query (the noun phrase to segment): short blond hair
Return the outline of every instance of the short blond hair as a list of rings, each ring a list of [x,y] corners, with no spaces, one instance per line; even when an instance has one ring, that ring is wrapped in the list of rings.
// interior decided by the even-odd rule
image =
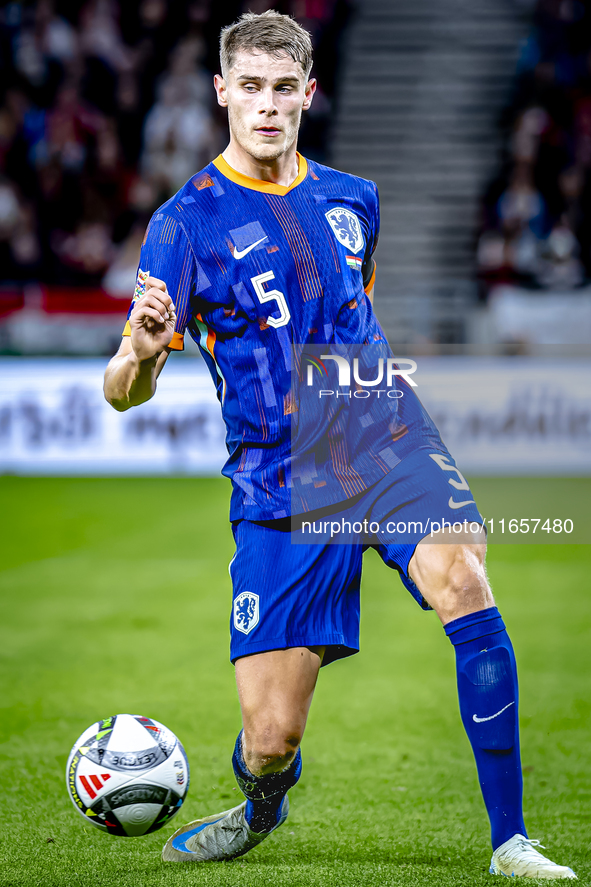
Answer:
[[[274,56],[289,55],[295,62],[300,64],[307,79],[312,67],[312,44],[310,34],[291,17],[271,10],[258,14],[249,12],[242,15],[236,22],[222,29],[220,36],[220,59],[222,75],[225,79],[234,64],[236,54],[241,50],[254,51]]]

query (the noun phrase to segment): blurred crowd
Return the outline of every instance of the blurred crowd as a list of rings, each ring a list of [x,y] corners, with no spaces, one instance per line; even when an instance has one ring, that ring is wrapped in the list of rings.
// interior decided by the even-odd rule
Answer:
[[[489,188],[484,201],[484,222],[478,245],[478,267],[485,294],[494,283],[509,282],[532,288],[573,289],[591,281],[591,3],[578,0],[539,0],[530,34],[521,47],[515,91],[503,122],[507,132],[504,162],[499,175]]]
[[[329,116],[334,102],[339,40],[350,10],[349,0],[290,0],[286,2],[187,0],[37,0],[33,2],[10,2],[0,7],[0,263],[2,283],[19,286],[30,281],[81,287],[102,285],[112,296],[127,297],[133,290],[140,245],[149,215],[192,175],[224,148],[228,138],[225,115],[215,102],[211,75],[218,71],[218,35],[221,27],[235,20],[244,11],[261,12],[269,8],[294,15],[313,35],[320,91],[303,129],[301,147],[310,157],[324,159]]]

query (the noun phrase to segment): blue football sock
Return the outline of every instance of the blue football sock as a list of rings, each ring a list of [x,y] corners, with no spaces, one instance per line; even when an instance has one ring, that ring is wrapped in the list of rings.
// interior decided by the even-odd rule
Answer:
[[[247,767],[242,753],[242,730],[237,739],[232,760],[235,776],[241,790],[247,799],[245,818],[253,832],[260,833],[271,831],[277,824],[279,820],[281,805],[287,791],[297,783],[300,777],[302,768],[301,753],[299,749],[291,764],[283,771],[260,776],[253,775]]]
[[[455,649],[460,709],[462,720],[474,752],[480,785],[490,822],[493,850],[517,833],[527,836],[523,820],[522,805],[523,784],[520,757],[518,717],[518,684],[514,652],[503,621],[496,606],[451,621],[444,628]]]

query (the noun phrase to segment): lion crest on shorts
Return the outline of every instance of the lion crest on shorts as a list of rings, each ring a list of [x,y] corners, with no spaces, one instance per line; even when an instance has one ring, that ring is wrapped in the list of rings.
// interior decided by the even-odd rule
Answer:
[[[259,621],[259,595],[246,591],[235,597],[233,608],[233,615],[234,627],[242,633],[248,634],[255,628]]]

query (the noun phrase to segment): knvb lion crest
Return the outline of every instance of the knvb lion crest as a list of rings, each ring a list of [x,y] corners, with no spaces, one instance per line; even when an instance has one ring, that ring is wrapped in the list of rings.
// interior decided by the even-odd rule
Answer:
[[[248,634],[255,628],[259,621],[259,595],[246,591],[237,596],[234,602],[233,618],[235,628],[244,634]]]
[[[342,208],[334,208],[325,213],[326,217],[338,241],[349,250],[356,254],[361,250],[364,244],[362,231],[360,223],[357,217],[352,211]]]

